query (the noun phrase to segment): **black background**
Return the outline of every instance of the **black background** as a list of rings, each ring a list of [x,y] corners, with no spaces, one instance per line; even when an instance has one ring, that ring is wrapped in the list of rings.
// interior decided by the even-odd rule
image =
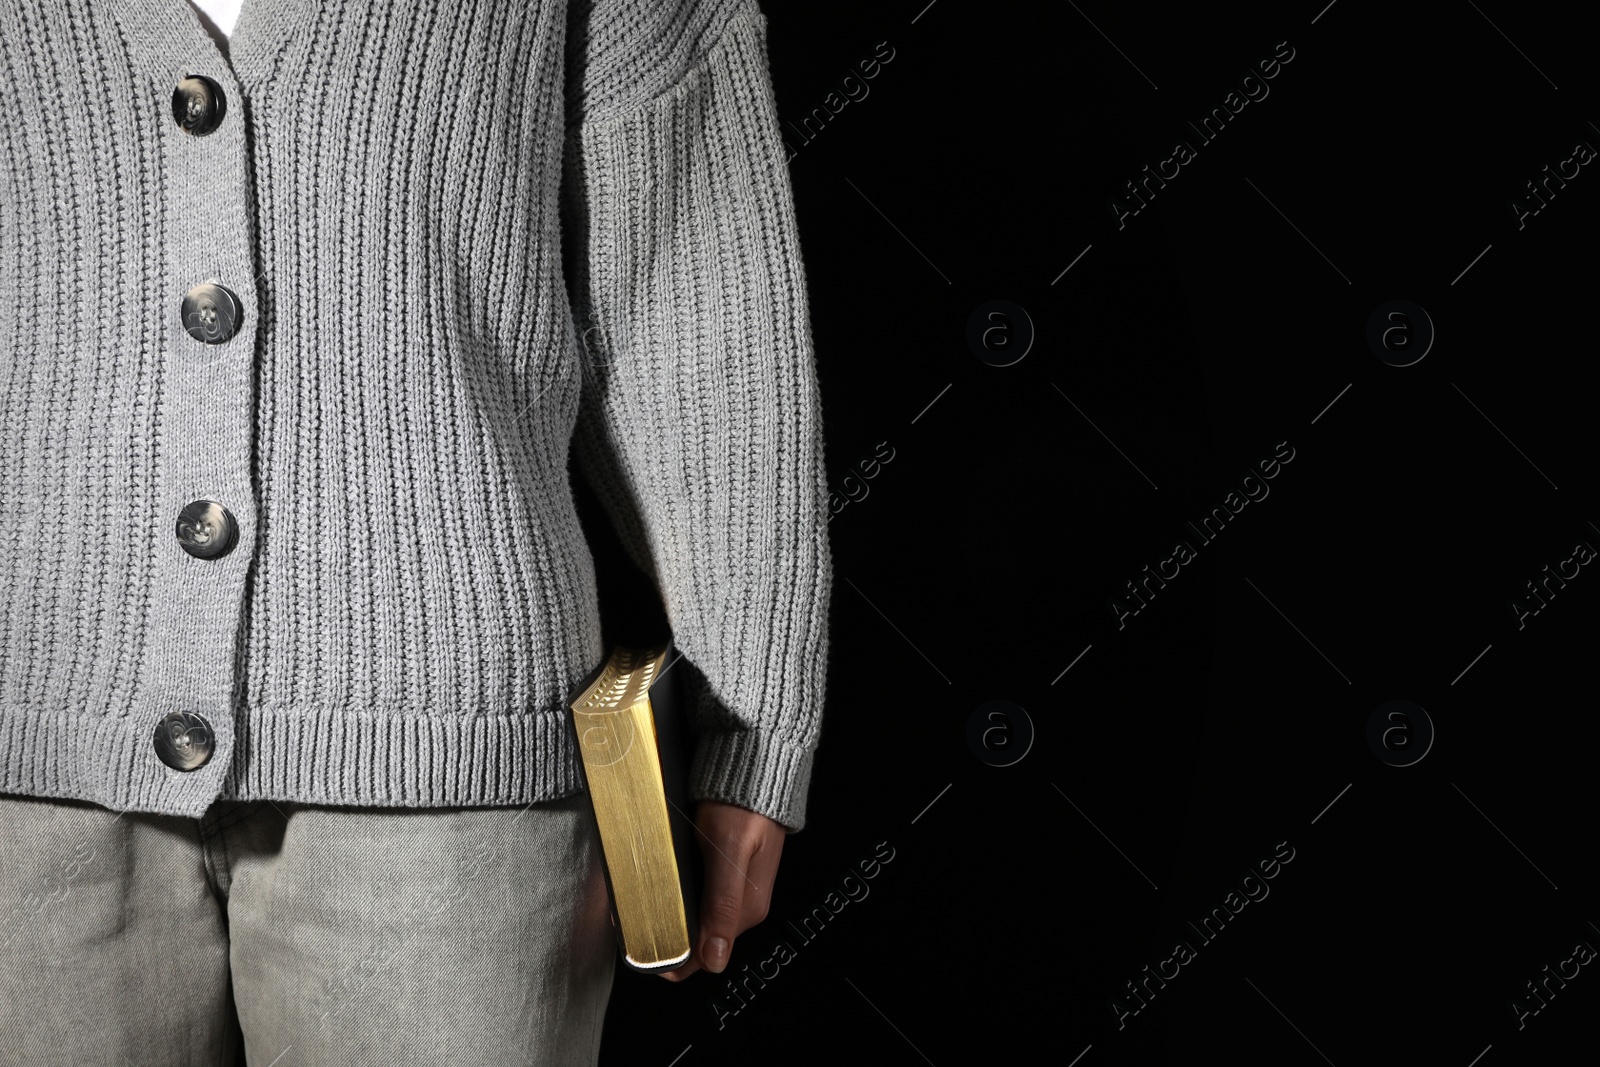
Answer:
[[[1593,566],[1519,624],[1509,602],[1583,541],[1600,546],[1593,468],[1589,260],[1600,180],[1588,165],[1520,229],[1509,201],[1583,141],[1599,146],[1590,46],[1576,10],[1500,4],[1165,7],[1138,5],[765,2],[774,88],[788,145],[823,396],[830,483],[858,495],[834,516],[829,696],[804,830],[787,838],[769,919],[737,940],[727,976],[698,974],[679,986],[619,968],[600,1057],[603,1064],[857,1063],[1180,1063],[1211,1055],[1277,1064],[1544,1063],[1589,1041],[1600,981],[1587,966],[1520,1027],[1510,1004],[1581,941],[1600,946],[1592,856]],[[1368,315],[1395,298],[1424,307],[1438,334],[1420,363],[1391,367],[1366,344]],[[967,346],[968,317],[993,298],[1023,306],[1037,335],[1020,363],[992,367]],[[1421,705],[1437,734],[1422,761],[1394,768],[1368,747],[1368,716],[1391,698]],[[1037,734],[1022,761],[990,767],[967,745],[968,716],[995,698],[1022,706]],[[1210,545],[1185,531],[1283,441],[1295,456]],[[1282,41],[1295,55],[1209,145],[1188,129]],[[885,841],[895,857],[809,945],[786,931]],[[1198,556],[1121,628],[1107,601],[1182,538]],[[1106,202],[1184,138],[1197,156],[1120,230]],[[1294,856],[1212,943],[1190,929],[1283,841]],[[720,1026],[711,998],[782,939],[798,955]],[[792,129],[884,41],[895,55],[808,143]],[[1184,940],[1196,957],[1121,1026],[1111,1002]],[[630,580],[615,545],[593,530],[612,627]],[[869,481],[856,468],[885,442],[894,454]]]

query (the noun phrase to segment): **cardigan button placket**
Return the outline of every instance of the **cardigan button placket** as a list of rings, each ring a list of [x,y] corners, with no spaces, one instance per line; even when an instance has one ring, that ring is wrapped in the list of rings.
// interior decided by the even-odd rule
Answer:
[[[178,312],[167,342],[175,357],[164,383],[163,408],[172,427],[161,507],[173,509],[176,546],[157,589],[154,623],[173,643],[159,654],[161,695],[145,741],[153,759],[167,769],[145,788],[194,792],[181,806],[203,811],[220,788],[235,744],[231,697],[235,687],[237,635],[249,553],[235,553],[236,546],[254,544],[255,502],[252,487],[254,288],[242,284],[256,273],[247,131],[237,81],[221,57],[208,54],[173,70],[170,117],[182,133],[165,139],[167,258],[176,270]]]

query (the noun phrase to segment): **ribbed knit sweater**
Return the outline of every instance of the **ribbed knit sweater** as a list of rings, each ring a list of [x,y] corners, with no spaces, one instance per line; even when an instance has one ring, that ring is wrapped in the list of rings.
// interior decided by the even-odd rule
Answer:
[[[604,659],[593,562],[573,502],[569,455],[662,595],[691,694],[692,796],[735,803],[801,829],[823,702],[831,572],[818,391],[802,262],[766,54],[765,20],[754,1],[265,0],[246,4],[225,57],[184,0],[0,0],[0,791],[89,800],[114,809],[198,816],[217,798],[410,807],[514,805],[568,796],[581,787],[564,704],[573,686]],[[185,330],[184,296],[208,280],[236,293],[243,320],[231,340],[207,344]],[[191,501],[216,501],[235,517],[237,547],[216,559],[191,555],[174,529]],[[154,731],[177,711],[204,717],[215,749],[203,766],[178,770],[157,757]],[[226,101],[219,127],[199,136],[174,117],[174,87],[191,74],[212,79]]]

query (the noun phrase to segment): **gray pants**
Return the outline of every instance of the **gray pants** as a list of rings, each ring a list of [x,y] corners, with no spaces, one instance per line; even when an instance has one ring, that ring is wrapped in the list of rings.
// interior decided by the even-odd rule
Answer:
[[[202,819],[113,812],[92,803],[0,795],[0,1064],[126,1067],[234,1067],[331,1067],[404,1064],[595,1065],[617,955],[597,846],[583,794],[525,808],[406,809],[325,807],[285,803],[217,801]]]

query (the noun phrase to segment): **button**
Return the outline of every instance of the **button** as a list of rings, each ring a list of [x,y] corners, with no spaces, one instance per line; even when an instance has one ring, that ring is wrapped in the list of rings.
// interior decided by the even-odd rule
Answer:
[[[174,118],[180,127],[191,134],[202,136],[209,134],[218,128],[224,117],[226,109],[225,97],[220,85],[208,78],[201,76],[190,76],[182,79],[175,89],[172,100],[172,110]]]
[[[204,765],[209,759],[214,749],[214,736],[208,721],[196,712],[178,711],[167,715],[158,723],[154,732],[153,741],[157,756],[166,765],[179,771],[192,771]]]
[[[205,500],[190,502],[180,513],[176,526],[176,534],[182,548],[192,556],[201,559],[215,559],[230,552],[237,541],[237,524],[230,512],[221,503]]]
[[[182,303],[182,321],[187,332],[196,339],[206,344],[218,344],[228,341],[238,332],[243,316],[243,308],[236,295],[222,286],[210,283],[203,283],[190,288]]]

